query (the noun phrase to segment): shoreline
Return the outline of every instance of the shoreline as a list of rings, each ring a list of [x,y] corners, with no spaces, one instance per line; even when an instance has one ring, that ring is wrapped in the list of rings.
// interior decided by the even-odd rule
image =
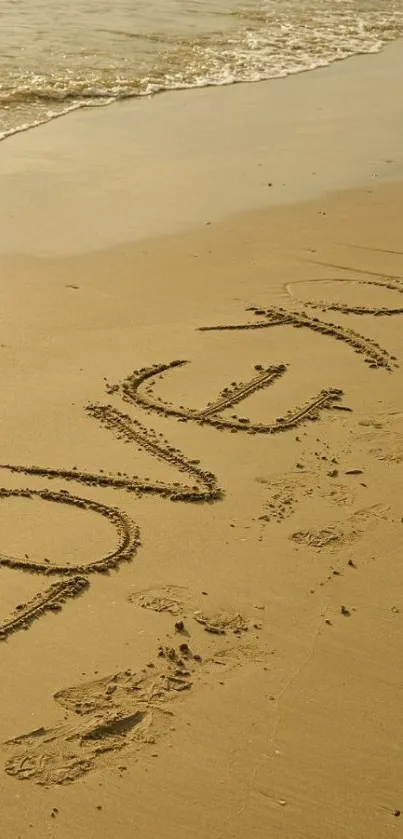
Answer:
[[[402,40],[402,36],[385,41],[376,49],[369,49],[354,53],[340,58],[336,57],[327,61],[327,63],[292,71],[287,71],[282,75],[250,80],[240,79],[234,79],[229,82],[209,82],[187,86],[180,86],[176,88],[162,88],[148,93],[130,94],[122,95],[116,99],[105,94],[106,101],[102,103],[76,104],[71,106],[61,113],[55,113],[48,117],[11,129],[0,135],[0,143],[17,135],[43,126],[79,110],[87,111],[99,107],[107,107],[127,101],[136,101],[145,98],[153,99],[161,94],[180,92],[187,90],[196,90],[214,88],[223,88],[240,84],[244,85],[264,83],[270,81],[280,80],[290,76],[308,73],[329,67],[342,61],[346,61],[363,56],[377,55],[391,44]]]
[[[51,254],[83,252],[139,239],[174,233],[251,210],[305,201],[327,193],[403,177],[403,157],[400,140],[403,127],[398,94],[403,52],[403,41],[397,41],[377,55],[362,56],[308,73],[251,85],[186,90],[148,101],[120,103],[113,112],[108,109],[73,114],[68,121],[57,121],[19,137],[0,148],[0,173],[3,199],[0,206],[0,252]]]

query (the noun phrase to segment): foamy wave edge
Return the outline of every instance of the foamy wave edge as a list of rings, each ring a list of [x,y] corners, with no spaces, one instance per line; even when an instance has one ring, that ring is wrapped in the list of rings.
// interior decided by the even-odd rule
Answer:
[[[35,129],[78,110],[89,108],[105,107],[120,101],[152,96],[158,93],[171,92],[175,90],[198,89],[208,87],[222,87],[237,84],[252,84],[273,79],[278,79],[323,68],[337,62],[346,60],[361,55],[378,54],[389,42],[377,42],[370,47],[340,56],[329,57],[325,59],[320,59],[311,65],[297,68],[283,68],[276,73],[258,74],[253,78],[247,78],[235,77],[231,75],[226,78],[218,80],[206,78],[197,79],[191,83],[181,82],[159,85],[150,83],[144,91],[106,96],[104,100],[92,99],[89,95],[88,100],[83,100],[70,105],[59,112],[50,112],[45,116],[31,122],[16,126],[0,133],[0,142],[19,134]]]

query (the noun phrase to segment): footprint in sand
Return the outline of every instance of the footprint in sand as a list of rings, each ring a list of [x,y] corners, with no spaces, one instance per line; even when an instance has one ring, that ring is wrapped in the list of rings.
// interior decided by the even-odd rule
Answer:
[[[351,543],[377,524],[381,520],[388,521],[390,509],[387,505],[377,504],[357,511],[342,522],[333,523],[319,529],[312,528],[304,530],[297,531],[291,534],[290,538],[298,544],[313,548],[340,547],[345,544]]]
[[[202,681],[219,679],[221,684],[227,673],[247,662],[259,660],[269,652],[255,639],[260,626],[231,609],[215,609],[206,613],[197,609],[192,616],[192,641],[180,641],[175,633],[170,645],[161,645],[152,661],[135,672],[130,669],[60,690],[54,694],[54,700],[66,711],[63,723],[52,728],[42,727],[6,741],[3,745],[6,754],[5,771],[17,780],[30,780],[44,786],[70,783],[96,768],[118,765],[123,749],[128,749],[131,756],[145,750],[154,751],[156,742],[171,728],[176,703]],[[169,586],[141,593],[132,602],[139,606],[170,614],[181,605],[173,595],[178,587]],[[253,640],[248,640],[249,629],[254,629]],[[203,654],[193,651],[196,644]]]

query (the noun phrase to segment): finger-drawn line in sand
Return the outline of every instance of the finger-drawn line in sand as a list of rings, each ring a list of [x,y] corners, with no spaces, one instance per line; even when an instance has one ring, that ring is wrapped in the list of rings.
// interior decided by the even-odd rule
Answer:
[[[10,635],[20,629],[27,629],[31,623],[41,616],[47,611],[60,611],[64,602],[69,598],[77,596],[83,592],[89,585],[88,578],[81,576],[75,576],[70,579],[63,580],[49,587],[46,591],[37,595],[27,603],[19,604],[11,618],[1,625],[0,630],[0,639],[5,639]]]
[[[356,243],[345,242],[338,243],[345,247],[374,252],[378,252],[383,253],[394,255],[403,256],[403,251],[396,250],[385,248],[377,247],[366,245],[360,245]],[[352,270],[351,268],[347,270]]]
[[[364,356],[364,361],[371,367],[379,367],[391,371],[397,366],[396,359],[385,350],[375,341],[354,331],[331,322],[323,321],[304,312],[290,311],[280,307],[261,308],[252,306],[246,309],[252,312],[258,317],[264,317],[265,320],[240,324],[207,326],[199,327],[199,331],[229,331],[270,328],[277,326],[291,326],[295,328],[306,328],[324,335],[344,342],[351,346],[355,352]]]
[[[167,416],[173,416],[185,421],[192,420],[202,425],[208,424],[219,429],[228,429],[232,431],[243,431],[250,434],[263,433],[275,433],[293,428],[308,420],[317,420],[321,410],[333,407],[341,399],[342,391],[336,388],[322,390],[318,396],[301,408],[290,410],[285,417],[278,418],[272,424],[253,423],[246,417],[226,419],[218,414],[223,411],[244,400],[253,393],[272,384],[287,371],[287,367],[283,364],[264,369],[259,364],[254,368],[260,372],[246,383],[233,383],[222,391],[217,400],[201,410],[172,406],[166,402],[158,401],[143,393],[140,388],[144,383],[171,370],[182,366],[188,362],[181,360],[175,360],[164,364],[159,363],[139,371],[135,371],[122,382],[121,389],[123,399],[128,402]]]
[[[357,306],[341,303],[331,302],[327,303],[323,300],[301,299],[293,295],[294,299],[300,303],[314,309],[318,309],[322,311],[337,311],[345,314],[387,316],[397,315],[403,313],[403,306],[399,307],[380,307],[364,305]],[[389,290],[397,293],[403,295],[403,286],[402,282],[396,279],[394,282],[385,280],[363,280],[344,278],[329,278],[331,279],[315,280],[315,284],[328,283],[349,283],[354,282],[360,285],[374,286],[385,290]],[[285,286],[289,294],[289,283]]]
[[[344,271],[364,276],[372,276],[383,279],[387,281],[391,281],[402,282],[402,275],[399,274],[383,273],[379,271],[374,271],[346,265],[324,261],[322,260],[308,259],[310,260],[304,260],[310,264]]]
[[[56,478],[92,486],[125,489],[140,496],[146,493],[157,494],[174,501],[199,502],[210,502],[220,499],[222,493],[213,474],[200,468],[197,461],[191,461],[166,441],[162,442],[152,430],[147,430],[136,420],[109,405],[93,404],[87,407],[86,411],[120,439],[137,444],[153,456],[166,462],[191,478],[193,486],[177,482],[170,484],[157,481],[152,483],[134,476],[97,474],[71,469],[3,464],[0,468],[16,473],[45,477],[49,479]],[[28,499],[34,497],[99,513],[110,520],[117,532],[118,543],[115,550],[89,564],[50,564],[0,554],[0,565],[46,575],[53,574],[74,575],[73,580],[63,580],[21,606],[12,617],[0,626],[0,640],[7,638],[10,634],[24,628],[49,610],[58,610],[67,598],[81,593],[89,584],[86,575],[96,572],[107,572],[121,563],[134,557],[140,544],[139,529],[126,514],[116,508],[71,494],[65,490],[58,492],[46,490],[10,489],[0,488],[0,498],[19,497]]]
[[[0,468],[14,472],[51,478],[58,478],[91,486],[124,489],[137,495],[150,494],[157,494],[174,501],[207,502],[215,501],[222,497],[222,493],[213,474],[198,467],[198,461],[190,461],[179,450],[171,447],[166,440],[164,447],[154,431],[147,429],[138,421],[108,405],[91,404],[86,411],[108,429],[113,431],[118,439],[136,443],[151,454],[190,476],[195,483],[191,486],[177,482],[170,484],[158,481],[152,482],[133,476],[121,475],[113,476],[105,474],[84,472],[80,470],[34,466],[24,466],[5,464],[0,464]]]
[[[139,530],[125,513],[117,509],[92,500],[83,498],[73,495],[66,491],[54,492],[47,490],[7,489],[0,488],[0,498],[20,497],[28,499],[37,497],[50,502],[73,506],[80,509],[96,512],[106,518],[114,525],[117,535],[117,548],[99,559],[87,564],[51,564],[25,558],[11,557],[0,553],[0,566],[6,566],[23,570],[37,572],[47,575],[58,574],[77,575],[109,570],[118,566],[121,562],[130,560],[135,553],[140,543],[139,538]],[[20,466],[15,468],[21,470]]]

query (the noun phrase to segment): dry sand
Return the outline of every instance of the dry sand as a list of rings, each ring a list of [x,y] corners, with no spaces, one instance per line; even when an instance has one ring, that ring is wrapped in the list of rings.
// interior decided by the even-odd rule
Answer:
[[[1,626],[0,760],[1,836],[6,838],[171,837],[376,839],[399,834],[403,808],[401,747],[402,537],[403,387],[403,293],[401,116],[395,91],[402,65],[402,45],[397,43],[378,57],[363,58],[285,82],[163,97],[149,103],[77,116],[0,146],[0,164],[5,186],[1,208],[2,409],[1,414]],[[183,133],[177,114],[192,102],[195,116]],[[228,119],[244,128],[219,141],[220,125]],[[197,133],[203,117],[210,112],[211,146]],[[138,136],[129,141],[128,125],[138,120]],[[266,185],[284,179],[285,195]],[[128,215],[138,194],[137,213]]]

